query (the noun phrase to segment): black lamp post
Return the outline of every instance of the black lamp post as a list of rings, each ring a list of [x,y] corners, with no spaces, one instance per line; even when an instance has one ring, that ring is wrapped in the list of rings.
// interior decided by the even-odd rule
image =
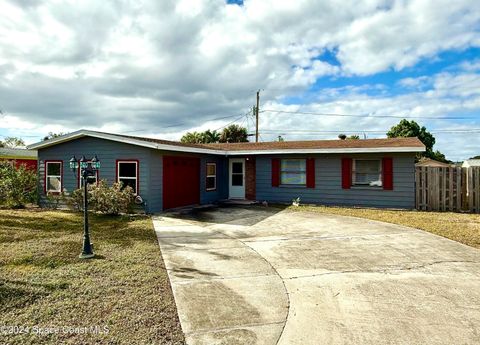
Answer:
[[[92,158],[89,164],[83,155],[78,162],[74,155],[70,160],[70,167],[72,171],[76,171],[80,166],[80,174],[83,181],[84,189],[84,227],[83,244],[83,248],[82,253],[78,256],[82,259],[92,258],[96,255],[94,255],[89,235],[88,214],[88,176],[95,176],[96,172],[100,167],[100,162],[96,155]]]

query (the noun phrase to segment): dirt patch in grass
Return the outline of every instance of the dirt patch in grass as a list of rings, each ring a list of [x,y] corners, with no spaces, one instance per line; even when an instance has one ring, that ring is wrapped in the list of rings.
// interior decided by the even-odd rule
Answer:
[[[78,260],[82,242],[82,218],[80,214],[58,211],[0,210],[0,327],[0,343],[17,344],[48,344],[57,343],[80,344],[92,343],[105,344],[183,344],[184,340],[168,278],[156,239],[151,220],[147,217],[124,217],[90,216],[91,236],[97,258],[90,260]],[[25,333],[8,335],[9,329],[2,326],[18,326],[29,327]],[[33,334],[41,330],[46,334]]]
[[[447,212],[429,212],[401,210],[389,210],[339,207],[315,206],[301,206],[297,207],[291,206],[287,208],[290,211],[307,211],[343,215],[364,218],[402,225],[420,229],[429,232],[457,241],[476,248],[480,248],[480,215],[476,214],[457,213]]]

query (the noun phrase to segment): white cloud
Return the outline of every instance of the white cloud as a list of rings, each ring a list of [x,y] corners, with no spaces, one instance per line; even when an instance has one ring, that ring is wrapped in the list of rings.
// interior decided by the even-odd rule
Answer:
[[[398,85],[410,88],[409,94],[393,97],[386,95],[382,85],[354,86],[341,89],[326,89],[314,96],[304,93],[321,77],[362,76],[390,70],[401,70],[425,58],[435,58],[440,52],[480,46],[480,2],[473,0],[403,1],[375,0],[353,1],[311,1],[245,0],[244,6],[226,5],[223,0],[105,1],[12,1],[0,1],[0,11],[3,15],[0,24],[0,108],[19,121],[10,123],[8,129],[22,131],[22,123],[29,123],[41,132],[55,129],[74,130],[83,127],[120,131],[134,130],[136,134],[156,134],[172,138],[189,129],[228,123],[208,123],[207,119],[245,112],[253,105],[255,91],[262,88],[262,103],[283,107],[282,98],[298,95],[305,98],[305,108],[327,112],[440,114],[478,110],[478,61],[466,61],[459,74],[440,74],[434,78],[403,79]],[[303,125],[353,126],[351,119],[331,118],[320,124],[305,117]],[[390,126],[390,121],[377,120],[373,123],[362,119],[355,126]],[[338,64],[321,57],[327,51],[337,56]],[[273,128],[279,120],[273,117],[267,125]],[[367,96],[373,87],[377,96]],[[185,123],[177,127],[168,127],[178,123]]]

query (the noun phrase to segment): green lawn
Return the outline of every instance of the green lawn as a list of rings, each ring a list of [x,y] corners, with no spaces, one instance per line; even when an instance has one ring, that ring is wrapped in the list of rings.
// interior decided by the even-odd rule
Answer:
[[[291,206],[287,208],[291,211],[306,211],[335,214],[364,218],[402,225],[420,229],[429,232],[460,242],[473,247],[480,248],[480,214],[475,214],[444,212],[432,212],[372,209],[358,208],[315,206],[301,206],[297,207]]]
[[[89,260],[77,259],[81,250],[82,230],[82,215],[68,212],[32,210],[0,210],[0,343],[17,344],[65,343],[72,344],[100,343],[117,344],[183,344],[184,340],[171,290],[151,221],[148,217],[123,217],[91,216],[91,237],[97,258]],[[10,329],[3,326],[22,326],[31,328],[24,334],[16,335],[5,335]],[[96,326],[103,331],[108,327],[108,333],[95,334],[89,327]],[[36,335],[32,333],[40,331],[51,334]],[[82,327],[87,327],[87,334],[76,334],[86,330]]]

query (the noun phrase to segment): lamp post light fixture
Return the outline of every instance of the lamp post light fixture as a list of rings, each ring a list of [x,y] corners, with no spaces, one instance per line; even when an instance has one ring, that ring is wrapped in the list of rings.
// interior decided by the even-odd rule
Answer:
[[[83,181],[84,193],[84,225],[83,244],[83,248],[79,258],[84,259],[93,258],[94,256],[92,245],[90,241],[89,231],[88,216],[88,176],[95,176],[96,171],[100,169],[100,161],[96,155],[91,159],[90,164],[83,155],[78,162],[74,155],[70,160],[70,169],[74,172],[80,167],[80,175]]]

